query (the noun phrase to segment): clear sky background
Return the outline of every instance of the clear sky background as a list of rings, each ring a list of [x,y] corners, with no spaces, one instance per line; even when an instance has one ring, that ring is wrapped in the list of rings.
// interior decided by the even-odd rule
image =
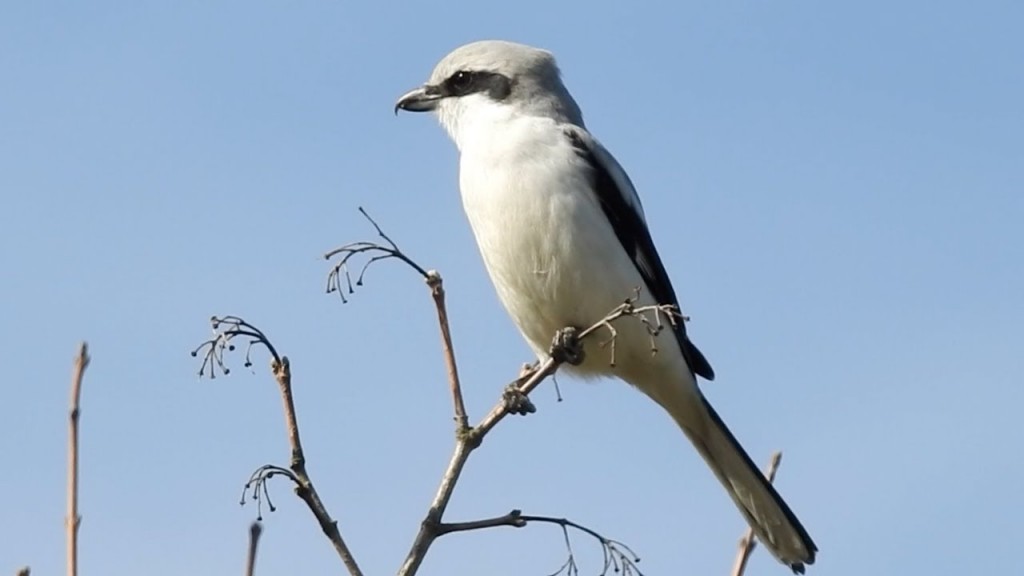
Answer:
[[[1019,573],[1024,471],[1019,407],[1024,399],[1024,5],[1018,2],[727,2],[721,3],[457,2],[438,3],[262,2],[7,2],[0,9],[0,344],[3,362],[0,418],[0,574],[29,563],[38,575],[62,573],[67,391],[71,360],[79,339],[90,341],[93,357],[82,398],[81,573],[113,576],[240,573],[252,506],[238,507],[239,490],[252,469],[263,463],[288,464],[278,393],[259,353],[254,376],[233,357],[231,377],[199,381],[189,350],[209,335],[209,315],[236,313],[259,325],[291,359],[310,471],[368,575],[394,573],[406,553],[450,453],[452,426],[433,308],[421,280],[398,264],[381,264],[347,305],[324,293],[325,250],[373,234],[356,210],[363,205],[422,265],[443,271],[449,291],[452,324],[472,416],[479,419],[530,353],[493,295],[460,207],[455,148],[429,116],[391,114],[396,97],[425,80],[438,58],[468,40],[504,38],[546,47],[556,54],[590,127],[627,168],[644,201],[653,235],[691,321],[690,332],[719,374],[702,387],[757,461],[784,449],[778,484],[821,548],[811,575]],[[620,382],[582,383],[563,378],[561,404],[548,385],[537,392],[538,414],[502,424],[470,462],[448,519],[471,520],[511,510],[570,517],[633,545],[647,574],[727,574],[745,524],[694,450],[658,408]],[[548,575],[565,560],[559,530],[540,526],[449,536],[436,543],[423,574]],[[339,573],[340,564],[308,512],[283,481],[272,486],[280,510],[268,516],[258,569],[260,575]],[[751,561],[750,574],[787,574],[761,549]],[[584,574],[599,572],[600,551],[579,537]]]

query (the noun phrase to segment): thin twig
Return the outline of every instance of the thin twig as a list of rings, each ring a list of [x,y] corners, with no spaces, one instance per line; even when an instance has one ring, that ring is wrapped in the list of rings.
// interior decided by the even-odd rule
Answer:
[[[676,307],[669,305],[655,305],[635,307],[631,299],[618,306],[603,318],[578,334],[578,339],[582,340],[603,329],[607,330],[611,327],[612,323],[626,316],[643,318],[649,313],[676,315]],[[544,362],[534,368],[528,377],[521,379],[517,387],[518,391],[524,395],[528,395],[548,377],[556,372],[561,363],[549,356]],[[510,413],[505,403],[498,403],[483,419],[478,425],[473,428],[471,434],[478,443],[488,432]]]
[[[568,533],[568,528],[573,528],[587,534],[600,542],[604,556],[604,564],[599,576],[605,576],[611,572],[628,576],[632,575],[643,576],[636,564],[640,562],[640,558],[630,547],[619,541],[607,538],[601,534],[587,527],[567,519],[542,516],[529,516],[523,515],[522,520],[527,523],[535,523],[539,522],[556,524],[562,528],[569,556],[566,563],[556,574],[564,572],[570,576],[577,576],[578,572]]]
[[[324,257],[327,261],[339,256],[341,258],[328,275],[326,293],[336,292],[343,302],[347,302],[346,294],[353,294],[356,286],[362,286],[367,271],[371,265],[377,262],[390,259],[398,259],[413,269],[429,281],[429,273],[401,251],[393,240],[389,237],[363,208],[359,206],[359,212],[368,220],[385,244],[364,241],[349,243],[326,253]],[[354,283],[349,266],[350,262],[354,257],[367,254],[368,260],[362,265]]]
[[[367,271],[372,264],[385,260],[394,259],[401,261],[422,276],[430,289],[437,314],[449,384],[453,400],[457,433],[463,433],[469,426],[454,354],[445,300],[445,294],[442,277],[437,271],[425,269],[406,254],[401,249],[382,229],[379,225],[361,206],[358,211],[368,220],[383,243],[365,241],[353,242],[327,252],[324,257],[328,260],[339,258],[329,273],[327,279],[327,293],[337,292],[344,302],[348,302],[345,295],[353,293],[356,286],[361,286]],[[352,259],[358,256],[367,256],[354,282],[349,268]]]
[[[305,502],[316,518],[322,530],[332,543],[351,576],[362,576],[361,570],[340,533],[337,521],[330,516],[306,470],[304,453],[301,443],[292,393],[290,364],[286,356],[279,361],[272,362],[272,370],[282,395],[289,438],[292,449],[290,468],[298,480],[295,490],[296,494]]]
[[[562,362],[582,360],[582,355],[575,353],[552,355],[524,374],[506,389],[505,397],[475,427],[470,428],[455,359],[447,314],[442,277],[435,271],[427,271],[404,253],[361,207],[360,212],[372,225],[384,243],[354,242],[326,253],[325,259],[340,258],[327,276],[327,292],[338,292],[344,302],[346,293],[353,293],[354,287],[362,284],[366,272],[371,265],[382,260],[398,259],[423,276],[431,290],[437,313],[456,422],[456,441],[454,449],[437,491],[408,554],[399,571],[399,576],[411,576],[416,573],[434,540],[443,534],[442,518],[469,456],[480,444],[489,431],[510,413],[529,413],[534,409],[526,398],[544,379],[554,374]],[[652,339],[652,350],[656,351],[654,339],[662,329],[662,313],[674,324],[676,318],[684,320],[677,307],[669,305],[635,307],[640,295],[638,288],[633,295],[604,318],[582,332],[574,335],[577,342],[604,328],[610,333],[611,361],[614,365],[616,331],[611,323],[624,316],[634,316],[644,323]],[[349,270],[350,261],[357,256],[367,256],[354,283]],[[614,569],[628,572],[633,566],[625,561],[613,560]],[[574,575],[575,566],[570,547],[570,561],[560,570]],[[605,548],[606,571],[610,557],[617,558]],[[648,312],[654,314],[653,321],[647,317]],[[569,523],[562,521],[563,531]],[[518,397],[520,402],[512,402],[513,397]]]
[[[641,560],[630,547],[616,540],[610,539],[590,528],[567,519],[545,516],[525,515],[519,510],[513,510],[506,515],[466,522],[438,524],[437,529],[438,535],[498,527],[509,527],[522,528],[531,523],[545,523],[558,525],[562,528],[568,555],[567,560],[555,574],[563,573],[574,574],[578,573],[570,539],[568,533],[569,527],[582,532],[595,539],[601,544],[604,554],[604,564],[600,575],[606,575],[609,571],[642,576],[642,573],[636,565]]]
[[[442,518],[470,454],[480,445],[486,435],[502,420],[512,412],[510,404],[504,400],[498,402],[480,422],[466,433],[457,435],[454,449],[437,491],[408,554],[402,566],[398,572],[399,576],[412,576],[418,571],[431,545],[441,534]],[[581,341],[600,330],[610,328],[613,322],[625,316],[642,317],[651,312],[678,315],[675,306],[658,305],[635,307],[635,298],[630,298],[603,318],[578,334],[577,338]],[[555,373],[563,361],[550,354],[547,359],[522,378],[513,383],[513,391],[526,397],[549,376]]]
[[[427,278],[427,283],[431,290],[431,294],[435,304],[442,341],[442,350],[444,355],[447,371],[449,384],[453,402],[457,433],[462,433],[468,430],[469,426],[468,416],[466,411],[454,353],[445,300],[445,295],[442,276],[436,271],[429,271]]]
[[[259,539],[262,532],[262,525],[258,522],[253,522],[250,527],[246,566],[245,571],[245,576],[254,576],[256,555],[257,553]]]
[[[445,535],[450,533],[477,530],[498,527],[514,527],[519,528],[526,527],[527,521],[523,516],[521,510],[515,509],[505,515],[464,522],[448,522],[437,524],[437,532],[439,536]]]
[[[756,546],[756,539],[754,533],[753,528],[748,527],[744,535],[740,540],[738,545],[739,547],[734,563],[731,576],[743,576],[749,558]],[[775,452],[772,455],[765,475],[771,484],[774,480],[776,473],[781,461],[782,452]]]
[[[249,339],[246,352],[245,366],[251,366],[250,352],[253,346],[264,346],[271,355],[271,370],[280,390],[285,416],[286,429],[291,449],[290,470],[271,465],[261,467],[250,479],[246,486],[252,485],[257,499],[262,495],[269,496],[265,483],[274,475],[282,475],[293,481],[296,493],[307,505],[349,572],[351,576],[362,576],[362,572],[341,534],[337,522],[330,516],[306,470],[306,462],[299,432],[292,390],[290,363],[287,357],[278,355],[277,351],[263,332],[238,316],[215,317],[211,319],[215,336],[199,346],[190,353],[195,357],[203,352],[203,359],[200,371],[201,377],[208,368],[211,379],[219,368],[224,375],[231,372],[224,362],[224,352],[236,350],[232,340],[239,337]]]
[[[66,576],[76,576],[78,564],[78,531],[81,521],[81,517],[78,512],[79,447],[79,429],[81,389],[84,373],[90,361],[87,343],[81,342],[73,367],[70,395],[67,486],[66,547]]]

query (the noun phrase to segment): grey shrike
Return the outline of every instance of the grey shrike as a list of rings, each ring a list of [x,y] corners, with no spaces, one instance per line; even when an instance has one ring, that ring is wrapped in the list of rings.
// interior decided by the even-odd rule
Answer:
[[[595,323],[642,287],[637,306],[679,303],[648,229],[639,197],[630,180],[613,156],[587,131],[579,107],[562,82],[555,58],[547,51],[504,41],[481,41],[457,48],[438,62],[427,84],[402,95],[395,108],[415,112],[434,111],[460,151],[460,186],[463,205],[491,279],[505,308],[538,356],[544,358],[557,331],[566,327],[585,328]],[[687,335],[683,321],[667,336],[672,343],[653,355],[648,330],[639,320],[616,323],[615,364],[610,363],[610,350],[591,347],[582,364],[568,368],[579,376],[616,376],[636,387],[666,410],[700,453],[764,545],[783,563],[799,574],[814,561],[817,548],[801,523],[746,453],[698,388],[696,375],[712,381],[715,372]]]

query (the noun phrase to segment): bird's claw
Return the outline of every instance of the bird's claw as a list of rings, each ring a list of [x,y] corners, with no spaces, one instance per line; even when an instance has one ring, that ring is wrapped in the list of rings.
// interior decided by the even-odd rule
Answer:
[[[536,407],[532,402],[527,395],[522,392],[516,384],[512,384],[505,388],[502,397],[505,406],[510,413],[524,416],[536,412]]]
[[[575,366],[581,365],[585,358],[585,352],[579,337],[579,330],[574,327],[566,327],[557,332],[551,344],[550,353],[555,360],[561,363],[566,363]]]

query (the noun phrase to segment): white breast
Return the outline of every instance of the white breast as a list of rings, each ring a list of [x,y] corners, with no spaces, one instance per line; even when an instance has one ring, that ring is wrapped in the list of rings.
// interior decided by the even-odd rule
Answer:
[[[633,294],[635,288],[643,286],[643,279],[622,247],[591,188],[589,169],[554,120],[532,117],[496,118],[486,124],[460,127],[460,185],[464,207],[488,271],[503,304],[538,355],[545,356],[556,331],[567,326],[589,327]],[[639,321],[632,319],[617,323],[616,369],[610,368],[610,347],[587,346],[588,361],[576,371],[584,375],[611,373],[630,381],[649,375],[651,370],[678,370],[682,358],[673,336],[666,330],[658,346],[669,349],[652,359],[650,339]],[[651,303],[645,290],[643,303]]]

